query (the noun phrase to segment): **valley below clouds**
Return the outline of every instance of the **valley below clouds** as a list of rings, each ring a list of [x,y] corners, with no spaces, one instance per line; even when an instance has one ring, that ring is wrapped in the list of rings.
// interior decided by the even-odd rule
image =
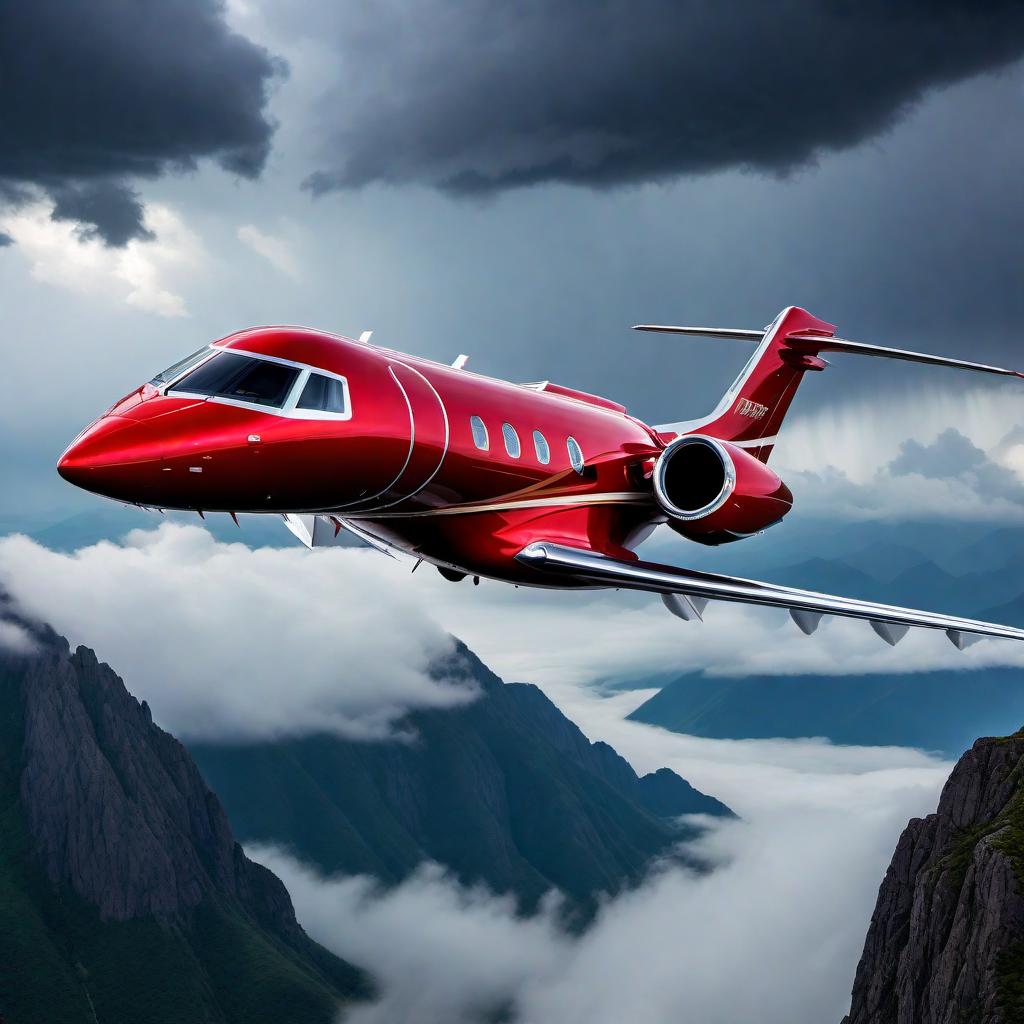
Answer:
[[[421,1024],[468,1024],[501,1009],[517,1024],[659,1024],[669,1019],[721,1024],[750,1019],[769,1024],[837,1024],[846,1011],[854,971],[879,882],[905,820],[931,810],[951,766],[919,752],[898,749],[836,748],[819,741],[731,742],[697,741],[637,725],[629,754],[666,763],[719,792],[737,808],[743,819],[712,824],[696,848],[715,867],[706,875],[667,864],[653,868],[644,885],[604,903],[594,923],[580,935],[561,926],[556,896],[533,917],[517,917],[510,901],[478,887],[464,887],[434,865],[387,892],[365,877],[324,879],[279,848],[247,849],[286,882],[301,923],[316,939],[340,955],[365,965],[379,984],[378,1000],[347,1013],[346,1024],[415,1020]],[[607,729],[619,744],[626,730]]]
[[[878,883],[907,818],[931,811],[951,765],[924,752],[898,747],[841,747],[818,739],[737,741],[698,739],[625,719],[653,691],[607,687],[618,678],[664,675],[687,666],[755,666],[761,640],[780,666],[813,666],[814,671],[900,671],[963,657],[940,638],[925,636],[891,651],[868,630],[831,623],[829,644],[810,642],[781,617],[719,606],[702,626],[678,623],[647,602],[619,594],[554,596],[493,586],[455,587],[368,551],[281,549],[218,543],[198,526],[166,524],[64,555],[17,535],[0,540],[0,584],[22,610],[44,615],[74,642],[87,642],[123,673],[130,690],[150,703],[156,721],[187,739],[242,740],[332,731],[350,739],[416,741],[402,731],[401,716],[412,709],[454,707],[477,696],[466,682],[432,676],[429,665],[451,649],[451,629],[509,681],[536,682],[591,739],[608,741],[642,774],[666,766],[735,809],[740,820],[712,821],[690,850],[713,869],[702,872],[667,862],[654,865],[642,884],[602,903],[592,924],[581,932],[566,928],[557,892],[524,917],[509,898],[460,882],[431,863],[390,889],[365,876],[322,877],[284,849],[262,846],[248,851],[286,881],[301,923],[320,943],[371,972],[378,998],[346,1011],[349,1024],[415,1019],[420,1024],[468,1024],[494,1012],[517,1024],[694,1021],[710,1024],[756,1019],[767,1024],[817,1024],[842,1018]],[[1015,657],[1011,645],[987,644],[989,658]],[[730,640],[739,629],[746,638],[740,652]]]

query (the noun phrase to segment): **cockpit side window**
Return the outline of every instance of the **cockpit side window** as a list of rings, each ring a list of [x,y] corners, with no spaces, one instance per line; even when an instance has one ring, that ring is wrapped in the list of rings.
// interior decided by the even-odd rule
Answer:
[[[227,352],[219,352],[175,383],[171,391],[178,393],[213,396],[249,403],[279,408],[283,405],[300,372],[298,368]]]
[[[198,363],[210,354],[210,346],[205,346],[174,364],[151,379],[150,384],[155,387],[162,386]]]
[[[300,373],[298,368],[261,360],[249,360],[251,365],[245,367],[241,373],[216,393],[219,397],[279,408],[283,405]]]
[[[205,359],[170,381],[165,393],[172,396],[193,395],[228,404],[242,403],[260,407],[284,417],[314,420],[349,420],[352,414],[347,379],[326,370],[317,370],[304,364],[270,356],[215,348],[212,353],[204,349]]]
[[[229,384],[253,361],[249,358],[222,351],[217,353],[210,359],[188,373],[174,384],[172,390],[176,392],[208,396],[214,395]]]
[[[311,372],[296,405],[297,409],[343,414],[347,411],[347,405],[344,385],[342,380]]]

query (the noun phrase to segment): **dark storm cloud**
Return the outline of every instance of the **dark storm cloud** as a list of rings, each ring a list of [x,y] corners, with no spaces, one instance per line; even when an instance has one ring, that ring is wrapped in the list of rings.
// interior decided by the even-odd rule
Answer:
[[[79,184],[69,183],[52,186],[49,190],[54,202],[52,219],[58,221],[74,221],[82,225],[79,232],[83,238],[100,237],[110,246],[123,246],[133,238],[153,239],[154,234],[143,227],[144,210],[136,192],[122,183],[104,180]]]
[[[892,4],[881,0],[795,0],[711,4],[698,0],[628,0],[504,3],[499,0],[422,0],[399,8],[381,1],[338,10],[345,77],[324,107],[325,117],[340,118],[324,167],[306,183],[315,192],[374,182],[423,182],[457,193],[483,193],[550,180],[605,187],[738,166],[782,175],[827,150],[843,149],[883,131],[929,88],[1005,64],[1024,52],[1024,5],[968,0]]]
[[[0,4],[0,201],[25,200],[26,186],[35,185],[52,194],[58,219],[78,218],[110,245],[122,245],[131,238],[146,237],[140,202],[124,179],[158,176],[169,169],[191,169],[200,158],[213,158],[230,171],[250,178],[258,174],[268,153],[272,129],[264,110],[267,88],[279,66],[266,51],[228,29],[219,0],[135,0],[36,0]]]

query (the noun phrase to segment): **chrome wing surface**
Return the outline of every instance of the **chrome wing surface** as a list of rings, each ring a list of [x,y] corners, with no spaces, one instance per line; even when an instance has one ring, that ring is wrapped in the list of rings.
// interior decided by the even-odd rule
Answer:
[[[1024,640],[1023,629],[936,613],[790,588],[774,584],[646,562],[618,560],[592,551],[539,540],[530,544],[517,554],[517,560],[547,574],[573,577],[582,582],[660,594],[669,610],[683,619],[701,618],[704,606],[711,600],[785,608],[803,632],[811,635],[825,614],[866,620],[883,640],[894,646],[912,626],[943,630],[951,642],[961,650],[982,637]]]

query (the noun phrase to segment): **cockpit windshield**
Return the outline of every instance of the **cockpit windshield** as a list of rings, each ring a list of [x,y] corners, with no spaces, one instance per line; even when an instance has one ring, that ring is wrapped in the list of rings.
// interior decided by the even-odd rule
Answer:
[[[191,367],[194,366],[209,354],[210,350],[209,346],[204,346],[160,373],[153,377],[149,384],[155,387],[161,387]]]
[[[283,406],[301,371],[297,367],[227,352],[219,352],[174,383],[172,392],[214,397],[278,408]]]

